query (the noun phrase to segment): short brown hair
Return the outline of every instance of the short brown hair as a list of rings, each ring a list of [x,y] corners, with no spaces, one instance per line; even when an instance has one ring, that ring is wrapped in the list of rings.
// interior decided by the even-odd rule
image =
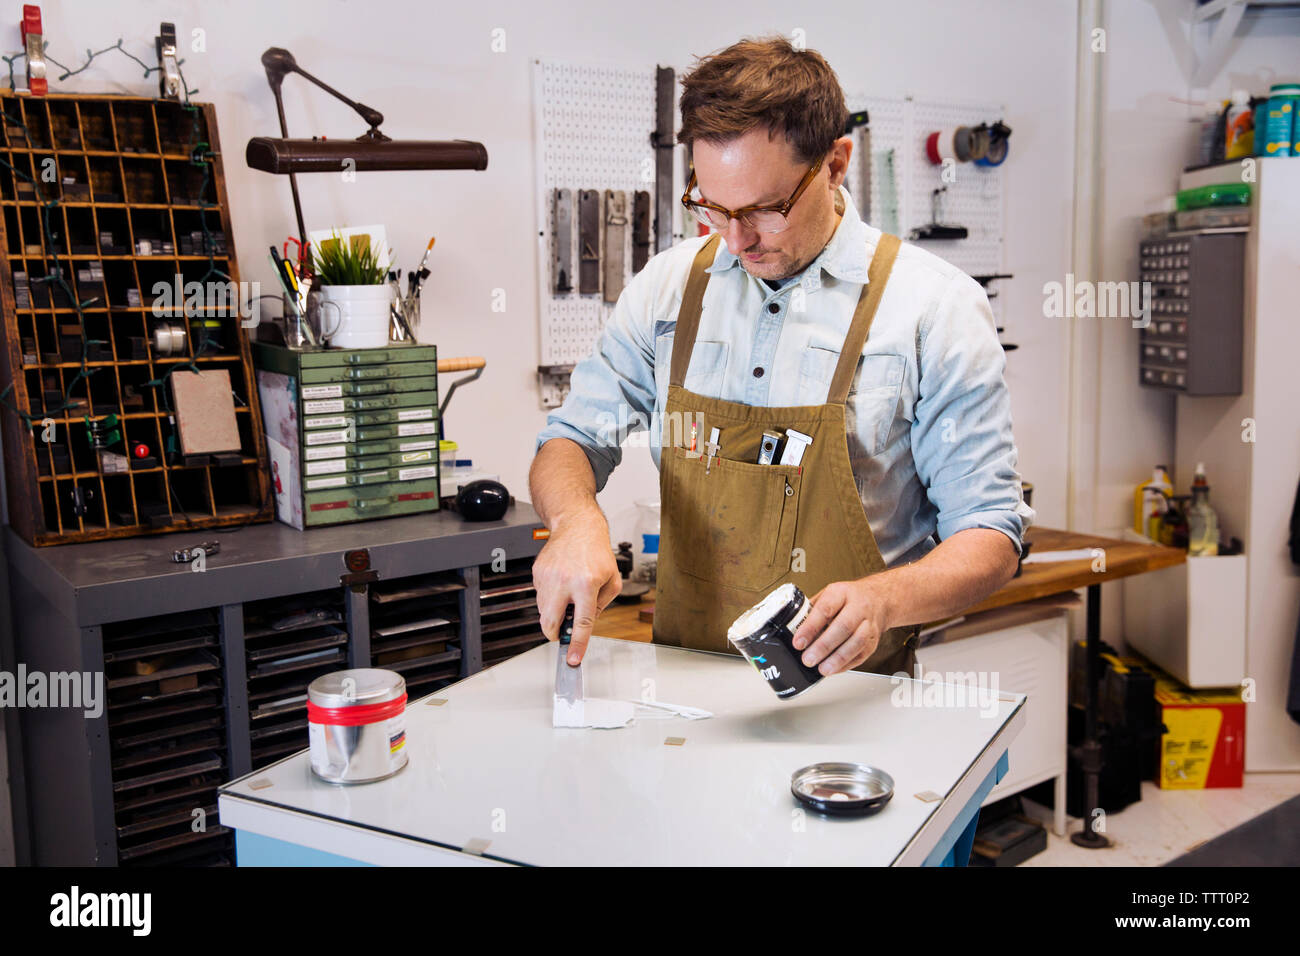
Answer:
[[[677,139],[690,150],[696,139],[711,143],[723,143],[761,127],[785,136],[802,160],[811,163],[829,151],[835,139],[843,135],[848,118],[843,92],[834,71],[817,51],[796,49],[787,38],[778,36],[745,40],[697,61],[695,69],[684,77],[681,101],[682,127]]]

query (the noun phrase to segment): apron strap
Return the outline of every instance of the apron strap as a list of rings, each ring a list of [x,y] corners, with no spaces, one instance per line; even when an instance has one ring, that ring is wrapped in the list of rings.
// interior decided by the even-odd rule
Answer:
[[[689,364],[701,316],[703,295],[709,279],[706,269],[712,264],[721,235],[715,232],[699,250],[694,259],[677,316],[669,379],[670,385],[682,387]]]
[[[827,403],[844,405],[873,321],[900,246],[900,239],[892,234],[882,234],[868,269],[868,281],[859,298],[850,327],[846,336],[828,394]]]

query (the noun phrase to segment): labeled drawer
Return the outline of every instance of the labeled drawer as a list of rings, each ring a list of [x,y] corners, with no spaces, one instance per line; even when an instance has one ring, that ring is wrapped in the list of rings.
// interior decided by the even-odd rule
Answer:
[[[438,454],[436,448],[420,451],[411,451],[392,454],[357,457],[339,457],[303,462],[303,475],[314,476],[371,471],[388,468],[424,465],[430,465],[436,462]]]
[[[308,462],[353,456],[362,456],[399,453],[406,454],[429,450],[437,453],[439,444],[436,434],[428,437],[421,436],[407,439],[395,439],[367,442],[355,442],[312,447],[304,449],[303,459]]]
[[[438,407],[437,389],[425,391],[413,391],[370,396],[323,398],[303,401],[302,412],[304,416],[309,416],[393,408],[401,408],[421,406]]]
[[[436,363],[425,361],[420,362],[391,362],[384,364],[371,364],[317,367],[311,368],[305,367],[301,369],[300,379],[304,386],[322,383],[372,382],[382,380],[434,376],[436,381]]]
[[[330,349],[299,352],[299,364],[301,369],[342,368],[416,362],[431,363],[436,362],[436,346],[394,345],[388,348],[374,349]]]
[[[347,487],[308,492],[304,493],[304,521],[307,526],[357,521],[437,510],[439,492],[437,479]]]
[[[384,395],[391,393],[403,393],[437,389],[437,377],[434,375],[364,381],[356,381],[334,384],[301,385],[300,395],[303,400],[328,399]]]
[[[431,406],[400,409],[390,409],[344,414],[308,415],[302,419],[302,427],[307,430],[323,428],[346,428],[350,426],[363,426],[423,421],[432,422],[436,418],[437,408]]]

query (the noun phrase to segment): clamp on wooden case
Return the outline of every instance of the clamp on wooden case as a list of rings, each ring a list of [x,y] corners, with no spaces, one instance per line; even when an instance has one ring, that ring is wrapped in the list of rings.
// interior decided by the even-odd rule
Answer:
[[[46,76],[46,61],[44,55],[43,33],[40,6],[26,3],[23,7],[23,17],[21,23],[21,33],[26,55],[28,88],[30,95],[43,96],[49,91]]]

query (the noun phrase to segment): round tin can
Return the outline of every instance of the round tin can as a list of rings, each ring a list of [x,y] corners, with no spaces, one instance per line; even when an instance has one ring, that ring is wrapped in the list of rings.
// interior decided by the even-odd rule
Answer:
[[[793,633],[806,618],[812,608],[802,591],[791,582],[780,586],[757,604],[739,616],[728,631],[728,639],[765,679],[780,699],[787,700],[796,697],[821,680],[823,676],[815,667],[806,667],[801,660],[801,653],[792,646]]]
[[[350,784],[379,780],[395,774],[407,764],[408,756],[405,746],[405,722],[406,686],[400,674],[384,669],[362,668],[338,671],[316,678],[308,687],[309,744],[311,768],[316,776],[331,783]]]
[[[882,770],[858,763],[838,762],[823,762],[810,765],[794,772],[791,779],[791,790],[796,799],[819,812],[830,815],[850,815],[865,816],[878,812],[892,797],[894,790],[894,780]]]

